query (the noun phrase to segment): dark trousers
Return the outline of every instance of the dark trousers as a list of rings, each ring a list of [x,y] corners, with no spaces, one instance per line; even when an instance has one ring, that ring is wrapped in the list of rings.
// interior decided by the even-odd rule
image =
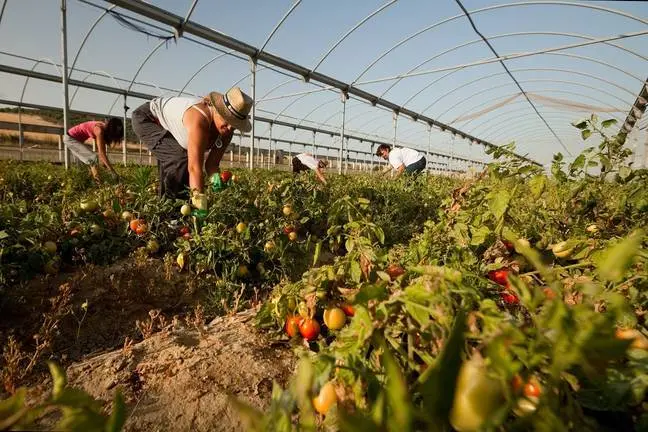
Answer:
[[[308,171],[310,168],[303,164],[299,158],[295,157],[293,157],[292,162],[292,169],[293,173],[298,173],[304,171]]]
[[[418,174],[422,172],[426,167],[427,162],[425,157],[423,157],[416,162],[407,166],[406,165],[405,171],[409,174]]]
[[[189,176],[187,151],[179,145],[175,138],[165,129],[160,125],[150,109],[148,101],[133,111],[132,116],[132,128],[139,138],[153,154],[157,160],[160,181],[158,191],[159,195],[171,198],[188,198]]]

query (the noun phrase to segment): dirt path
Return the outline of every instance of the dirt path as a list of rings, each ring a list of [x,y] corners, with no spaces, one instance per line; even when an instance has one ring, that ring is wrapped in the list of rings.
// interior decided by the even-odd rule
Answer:
[[[230,317],[219,317],[200,331],[180,325],[151,337],[129,348],[108,353],[70,366],[68,370],[70,384],[82,388],[92,395],[109,403],[118,387],[124,392],[128,404],[129,414],[125,429],[131,431],[173,430],[180,431],[230,431],[243,430],[237,413],[228,401],[228,396],[237,397],[259,408],[267,406],[271,397],[273,382],[284,385],[294,368],[294,357],[289,347],[273,344],[255,330],[251,323],[255,311],[250,310]]]

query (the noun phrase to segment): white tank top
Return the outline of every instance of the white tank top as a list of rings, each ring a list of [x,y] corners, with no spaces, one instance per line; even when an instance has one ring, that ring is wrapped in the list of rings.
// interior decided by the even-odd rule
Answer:
[[[202,98],[194,97],[184,97],[172,96],[170,97],[159,97],[150,101],[150,109],[153,114],[158,120],[160,124],[164,129],[168,130],[177,141],[179,145],[185,149],[188,149],[188,133],[187,129],[183,123],[183,117],[186,110],[197,104],[202,103]],[[211,120],[201,108],[194,107],[200,112],[209,120]]]

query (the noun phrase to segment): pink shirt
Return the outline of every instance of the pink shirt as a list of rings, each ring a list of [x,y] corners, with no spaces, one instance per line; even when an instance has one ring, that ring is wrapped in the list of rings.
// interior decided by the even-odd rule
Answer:
[[[96,138],[94,133],[94,129],[97,124],[104,124],[99,121],[88,121],[77,125],[73,127],[68,130],[68,135],[82,143],[91,138]]]

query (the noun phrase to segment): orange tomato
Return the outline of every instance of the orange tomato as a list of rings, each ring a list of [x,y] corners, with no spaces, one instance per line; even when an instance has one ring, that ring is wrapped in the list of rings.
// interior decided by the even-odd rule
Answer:
[[[314,319],[310,318],[306,318],[301,321],[299,325],[299,329],[301,334],[307,341],[311,341],[317,338],[320,332],[320,326],[318,322]]]
[[[289,315],[286,319],[285,330],[289,337],[295,337],[299,331],[300,324],[302,320],[302,317],[298,315]]]
[[[136,232],[138,228],[142,223],[142,220],[138,219],[134,219],[129,222],[129,226],[131,230]]]

